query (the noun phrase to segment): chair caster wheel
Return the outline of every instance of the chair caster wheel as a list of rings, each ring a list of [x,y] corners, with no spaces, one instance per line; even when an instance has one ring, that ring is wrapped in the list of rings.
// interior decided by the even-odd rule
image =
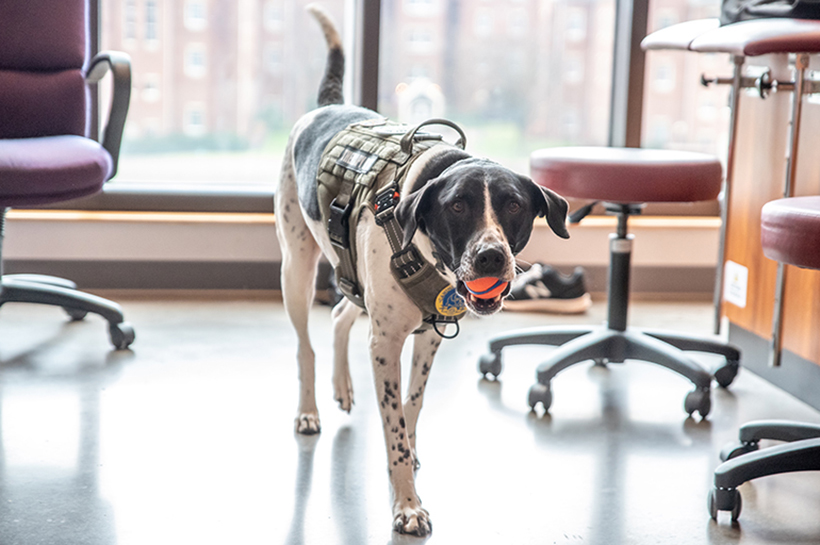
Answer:
[[[707,501],[708,505],[708,509],[710,516],[712,520],[717,521],[718,513],[717,505],[715,497],[715,491],[714,489],[709,492]]]
[[[738,489],[724,490],[711,489],[708,498],[708,507],[711,518],[717,522],[718,511],[731,511],[731,521],[735,523],[738,519],[742,509],[742,499]]]
[[[89,311],[68,307],[64,307],[64,310],[68,315],[72,321],[80,321],[84,319],[87,315]]]
[[[122,322],[117,324],[110,324],[109,328],[110,338],[113,345],[117,350],[123,350],[129,347],[135,340],[135,332],[132,326],[126,322]]]
[[[709,389],[697,389],[686,395],[684,406],[686,412],[691,416],[696,411],[700,414],[701,418],[705,418],[711,410],[711,398]]]
[[[493,375],[493,378],[497,378],[500,374],[502,370],[502,366],[500,354],[494,353],[490,353],[480,356],[478,367],[479,372],[486,378],[487,373]]]
[[[530,388],[528,396],[528,402],[532,410],[534,410],[539,402],[542,404],[545,411],[548,411],[551,405],[552,399],[551,389],[549,385],[538,383]]]
[[[721,461],[726,461],[745,454],[759,450],[759,445],[757,442],[743,443],[740,442],[736,443],[731,443],[725,446],[721,451],[719,455]]]
[[[739,369],[739,362],[736,360],[727,360],[727,363],[723,366],[719,368],[714,372],[713,377],[720,387],[726,388],[731,384],[738,373]]]

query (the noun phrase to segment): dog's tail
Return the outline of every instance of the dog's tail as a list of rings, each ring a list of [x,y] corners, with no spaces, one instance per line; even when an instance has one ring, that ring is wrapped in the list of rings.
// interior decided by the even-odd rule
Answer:
[[[320,24],[328,46],[328,51],[324,75],[319,88],[318,97],[318,105],[344,104],[343,89],[343,81],[345,66],[344,52],[339,34],[327,13],[317,4],[309,4],[306,8]]]

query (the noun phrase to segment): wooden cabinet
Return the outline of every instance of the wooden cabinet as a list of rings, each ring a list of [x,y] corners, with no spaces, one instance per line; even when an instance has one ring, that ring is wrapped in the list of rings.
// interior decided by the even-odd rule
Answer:
[[[745,308],[729,302],[724,302],[723,311],[731,323],[763,339],[771,339],[777,264],[763,255],[760,240],[760,210],[765,203],[783,196],[792,94],[788,92],[778,92],[765,99],[744,95],[741,99],[737,141],[737,151],[727,225],[726,259],[748,268],[748,277]],[[787,266],[784,303],[783,348],[820,366],[820,272]],[[820,105],[804,98],[793,196],[820,195]],[[747,60],[747,64],[772,67],[776,77],[786,79],[792,76],[784,55],[767,55]],[[811,55],[810,70],[820,70],[820,55]]]

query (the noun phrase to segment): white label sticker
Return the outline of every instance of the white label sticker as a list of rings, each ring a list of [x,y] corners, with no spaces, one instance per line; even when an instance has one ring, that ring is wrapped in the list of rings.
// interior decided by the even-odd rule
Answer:
[[[732,261],[725,262],[724,277],[724,300],[741,308],[745,308],[747,299],[748,275],[748,268]]]

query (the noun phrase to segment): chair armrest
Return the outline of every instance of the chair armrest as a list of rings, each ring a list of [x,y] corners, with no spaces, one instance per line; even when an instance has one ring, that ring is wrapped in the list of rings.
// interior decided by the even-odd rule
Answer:
[[[113,83],[113,91],[107,123],[102,132],[101,144],[111,156],[113,164],[111,178],[116,174],[121,143],[125,122],[130,101],[131,83],[131,61],[129,56],[125,53],[114,51],[104,51],[98,53],[90,62],[84,74],[87,83],[93,84],[99,82],[108,71],[112,71]]]

